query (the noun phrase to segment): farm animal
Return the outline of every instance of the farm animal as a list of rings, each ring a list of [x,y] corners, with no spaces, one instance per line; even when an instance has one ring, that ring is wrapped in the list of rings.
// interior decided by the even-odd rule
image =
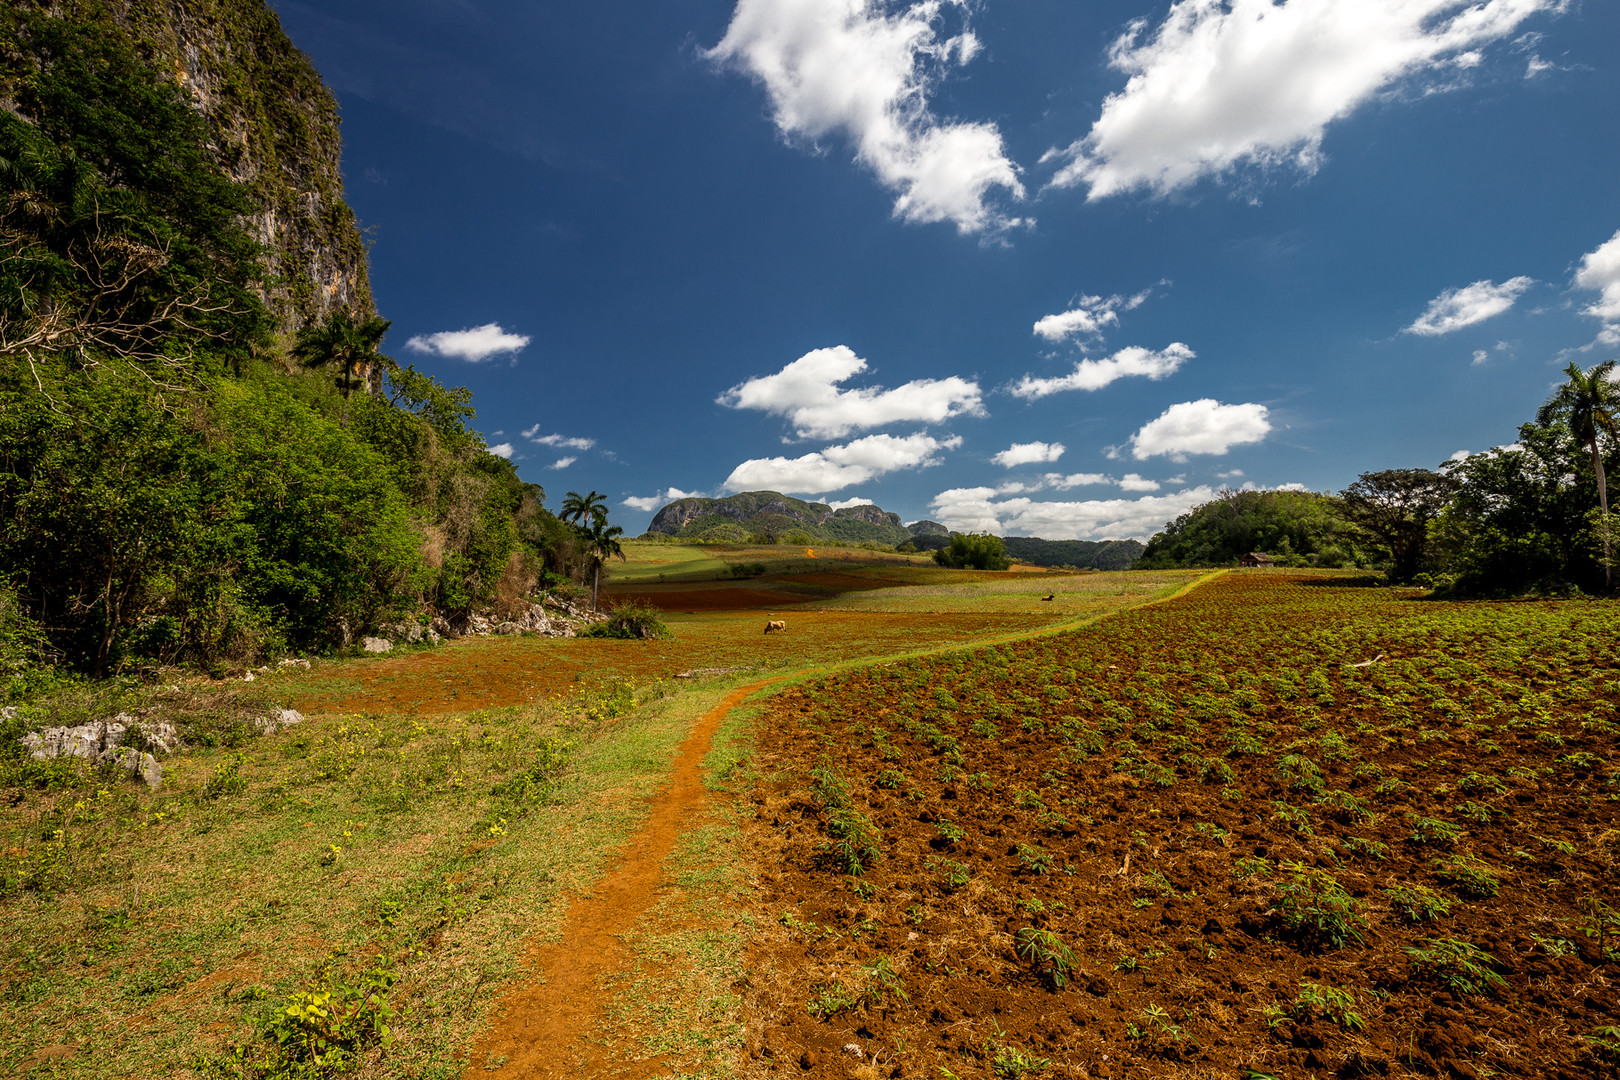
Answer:
[[[1040,598],[1043,602],[1052,601],[1055,599],[1055,594],[1049,594]]]
[[[774,631],[781,632],[785,632],[785,620],[769,620],[765,626],[764,633],[768,635]]]

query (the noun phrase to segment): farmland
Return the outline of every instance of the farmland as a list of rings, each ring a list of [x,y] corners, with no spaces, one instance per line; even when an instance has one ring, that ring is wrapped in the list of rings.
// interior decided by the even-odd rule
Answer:
[[[736,551],[692,551],[685,572],[636,556],[615,591],[686,590],[667,641],[493,638],[293,669],[252,682],[179,686],[117,705],[181,710],[188,745],[156,792],[69,767],[9,765],[0,839],[0,1018],[15,1035],[0,1064],[50,1075],[293,1076],[322,1030],[339,1052],[312,1075],[951,1076],[1605,1076],[1613,1069],[1620,953],[1617,606],[1610,602],[1452,605],[1326,573],[971,574],[883,559],[796,558],[737,579]],[[261,735],[250,716],[272,703],[305,711],[301,726]],[[323,992],[343,1006],[325,1029],[306,1010]],[[786,634],[761,635],[765,617],[786,619]]]
[[[754,1058],[798,1074],[843,1075],[854,1053],[915,1075],[1235,1075],[1609,1075],[1614,1062],[1620,946],[1620,775],[1615,758],[1620,678],[1612,603],[1466,605],[1433,603],[1348,581],[1261,573],[1223,577],[1170,604],[1123,613],[1083,632],[847,672],[775,696],[759,728],[761,783],[751,832],[763,881],[747,1013]]]

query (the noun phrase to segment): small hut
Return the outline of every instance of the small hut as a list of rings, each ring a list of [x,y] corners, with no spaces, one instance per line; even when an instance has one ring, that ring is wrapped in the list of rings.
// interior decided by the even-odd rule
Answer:
[[[1239,561],[1240,567],[1271,567],[1276,565],[1275,558],[1262,553],[1250,552],[1242,555]]]

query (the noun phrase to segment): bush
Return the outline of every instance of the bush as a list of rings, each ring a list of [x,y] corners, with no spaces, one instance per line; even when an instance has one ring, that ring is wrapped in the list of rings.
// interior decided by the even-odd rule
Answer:
[[[669,638],[674,635],[660,618],[661,612],[651,605],[638,602],[623,603],[613,610],[606,621],[585,626],[578,631],[578,636],[596,638],[641,639],[645,640]]]
[[[1009,568],[1012,560],[1007,556],[1000,538],[987,534],[968,534],[952,533],[950,541],[946,546],[935,551],[933,557],[937,564],[951,568],[1001,571]]]

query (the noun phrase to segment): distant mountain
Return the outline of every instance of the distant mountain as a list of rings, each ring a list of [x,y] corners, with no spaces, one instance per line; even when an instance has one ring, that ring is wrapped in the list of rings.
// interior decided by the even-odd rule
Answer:
[[[826,504],[808,502],[771,491],[744,492],[724,498],[685,498],[666,505],[654,517],[648,531],[679,537],[739,543],[762,535],[784,542],[874,542],[898,546],[912,541],[923,552],[947,545],[951,533],[944,525],[925,519],[904,526],[899,516],[869,504],[835,510]],[[1022,537],[1005,537],[1002,542],[1007,552],[1019,561],[1039,566],[1071,566],[1093,569],[1126,569],[1140,557],[1144,547],[1135,540],[1111,541],[1050,540]]]
[[[667,505],[656,514],[648,530],[678,537],[729,540],[765,535],[781,540],[797,539],[818,542],[873,542],[900,546],[914,535],[896,515],[869,504],[835,510],[825,504],[807,502],[770,491],[744,492],[724,498],[685,498]]]

